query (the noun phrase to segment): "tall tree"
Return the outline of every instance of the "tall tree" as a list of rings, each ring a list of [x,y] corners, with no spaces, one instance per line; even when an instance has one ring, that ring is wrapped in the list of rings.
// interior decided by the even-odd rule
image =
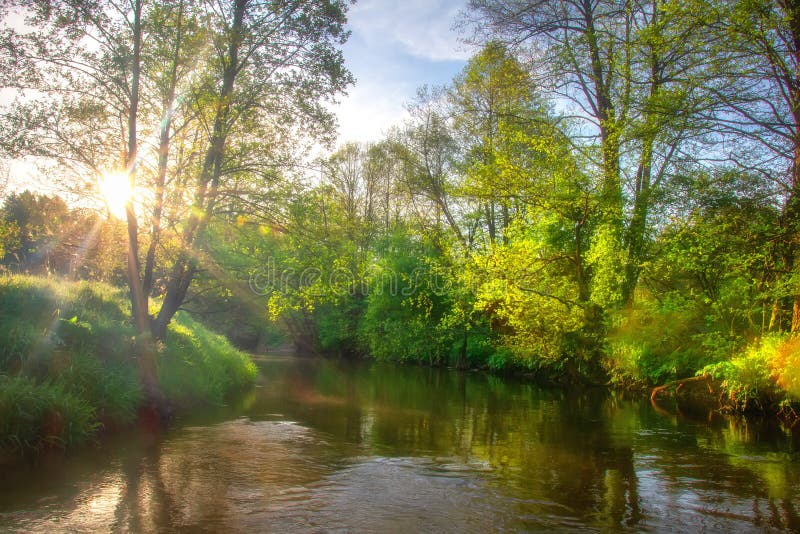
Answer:
[[[129,275],[132,304],[139,330],[163,339],[167,325],[183,301],[202,258],[202,235],[213,215],[237,198],[258,194],[259,184],[291,168],[303,146],[313,139],[327,139],[333,128],[333,117],[323,104],[353,82],[336,47],[346,40],[345,22],[346,2],[236,0],[194,3],[178,0],[157,4],[140,0],[109,0],[97,3],[39,2],[25,7],[33,32],[6,30],[3,37],[4,86],[38,90],[43,98],[18,104],[6,117],[4,145],[19,155],[32,154],[71,164],[75,175],[100,175],[104,169],[124,168],[133,188],[146,188],[151,192],[129,201],[126,215],[129,231]],[[157,270],[163,280],[163,298],[159,312],[149,317],[149,299]],[[148,204],[150,213],[143,269],[139,241],[143,236],[136,204]],[[157,255],[163,236],[165,209],[171,219],[169,227],[180,228],[163,254]]]
[[[463,141],[465,153],[464,171],[467,176],[463,191],[481,202],[481,210],[485,219],[490,243],[500,237],[507,242],[504,233],[512,218],[513,203],[517,197],[516,190],[527,177],[515,177],[503,172],[498,165],[498,158],[505,148],[503,141],[512,138],[505,133],[526,131],[532,132],[544,125],[551,126],[543,101],[537,94],[529,74],[501,43],[490,42],[475,56],[470,60],[464,70],[454,81],[449,97],[452,107],[454,129]]]
[[[446,111],[443,107],[444,99],[441,91],[423,88],[419,93],[415,102],[408,107],[411,117],[404,130],[400,132],[395,144],[396,151],[402,163],[404,180],[412,196],[427,202],[433,208],[436,233],[441,230],[442,218],[459,243],[466,243],[458,221],[452,194],[454,175],[454,163],[459,148],[453,134]]]
[[[792,332],[800,332],[800,285],[795,280],[800,264],[800,251],[797,244],[800,233],[800,3],[790,0],[769,1],[755,0],[699,0],[688,2],[669,2],[667,6],[670,14],[683,24],[702,27],[697,39],[708,53],[704,62],[703,88],[707,99],[717,104],[706,109],[705,116],[721,143],[718,151],[745,171],[759,174],[773,189],[782,208],[781,233],[775,244],[772,264],[778,275],[784,275],[773,305],[772,328],[780,328],[780,315],[791,316],[790,328]],[[781,300],[789,300],[785,311]]]
[[[173,263],[162,307],[152,323],[155,337],[163,337],[166,326],[183,301],[198,265],[197,255],[192,252],[208,221],[225,198],[223,186],[238,174],[279,168],[287,163],[287,139],[292,141],[292,129],[313,136],[324,136],[332,128],[332,117],[318,102],[343,90],[353,79],[342,66],[342,56],[334,47],[348,37],[343,28],[346,6],[343,2],[261,2],[237,0],[227,4],[209,3],[207,14],[219,30],[213,41],[215,53],[203,91],[210,111],[207,118],[208,140],[194,186],[192,207],[181,237],[182,251]],[[245,154],[229,149],[233,143],[246,143],[250,149],[256,139],[273,149],[262,162],[231,157]]]
[[[691,78],[686,71],[691,65],[691,50],[686,49],[686,38],[668,31],[671,25],[661,20],[659,2],[632,2],[628,0],[559,0],[555,1],[471,0],[462,21],[476,29],[476,41],[497,40],[530,57],[534,81],[547,95],[560,100],[571,108],[573,122],[581,126],[572,139],[594,165],[602,218],[595,235],[590,256],[594,267],[594,298],[601,305],[612,305],[631,300],[638,279],[639,267],[644,259],[650,204],[673,159],[681,153],[686,131],[691,129],[690,118],[696,104],[683,84]],[[632,207],[626,202],[629,197],[633,198]]]

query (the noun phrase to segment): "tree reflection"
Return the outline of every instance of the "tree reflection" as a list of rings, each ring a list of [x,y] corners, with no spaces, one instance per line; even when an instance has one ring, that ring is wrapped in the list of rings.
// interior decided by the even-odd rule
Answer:
[[[511,530],[661,528],[683,530],[769,528],[800,530],[796,501],[800,493],[797,434],[772,422],[715,417],[699,421],[679,414],[660,415],[643,399],[630,400],[598,391],[545,390],[523,381],[440,369],[282,359],[264,364],[264,386],[242,406],[224,408],[210,420],[193,422],[148,441],[146,432],[111,448],[114,453],[102,461],[68,461],[60,476],[42,476],[27,489],[18,475],[0,483],[15,490],[1,492],[0,506],[36,511],[17,524],[0,510],[0,530],[24,524],[24,531],[49,529],[150,531],[201,530],[336,530],[427,529],[470,531],[507,528]],[[37,500],[43,491],[60,495],[56,505],[40,505]]]

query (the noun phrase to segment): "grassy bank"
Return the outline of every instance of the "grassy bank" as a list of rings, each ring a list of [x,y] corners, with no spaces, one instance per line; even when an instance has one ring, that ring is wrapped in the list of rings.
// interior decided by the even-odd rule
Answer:
[[[0,277],[0,451],[5,455],[36,451],[46,447],[69,447],[91,440],[102,429],[129,425],[135,420],[143,399],[134,352],[135,332],[129,322],[129,306],[122,292],[109,285],[20,276]],[[180,409],[203,403],[222,403],[230,393],[253,382],[256,371],[247,355],[235,349],[222,337],[212,333],[188,316],[179,314],[169,330],[166,344],[158,347],[158,376],[163,391],[169,402]]]

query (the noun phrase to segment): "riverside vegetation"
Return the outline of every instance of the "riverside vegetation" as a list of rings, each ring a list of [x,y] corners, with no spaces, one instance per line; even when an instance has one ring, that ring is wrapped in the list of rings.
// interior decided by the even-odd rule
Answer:
[[[102,431],[132,425],[143,406],[144,395],[135,360],[135,334],[126,300],[120,290],[99,282],[79,282],[15,275],[0,278],[0,451],[6,454],[30,453],[49,447],[69,447],[92,440]],[[252,383],[255,377],[255,368],[248,356],[232,347],[222,336],[214,334],[187,316],[180,316],[170,329],[166,343],[159,346],[158,380],[164,394],[173,407],[184,408],[205,403],[223,403],[228,395]]]
[[[7,270],[101,281],[125,287],[130,316],[125,336],[154,343],[137,355],[138,375],[146,391],[171,388],[183,373],[166,376],[171,340],[206,336],[178,310],[185,310],[249,350],[288,337],[305,352],[524,373],[548,382],[683,391],[689,383],[706,382],[715,406],[736,412],[765,411],[796,417],[800,391],[800,248],[800,121],[798,5],[760,1],[616,2],[530,1],[525,11],[509,0],[472,0],[457,21],[476,52],[448,86],[421,88],[405,120],[373,144],[346,143],[311,165],[302,159],[310,145],[331,140],[335,121],[325,104],[354,83],[339,48],[346,40],[347,2],[150,2],[135,0],[122,8],[110,0],[93,3],[33,2],[28,21],[36,33],[11,28],[0,36],[3,88],[37,87],[41,96],[17,102],[2,116],[0,147],[8,157],[35,156],[83,204],[104,201],[109,220],[45,194],[11,192],[4,199],[0,238]],[[21,396],[48,387],[48,402],[76,403],[77,391],[22,364],[34,353],[19,349],[7,362],[4,390]],[[30,309],[45,322],[26,350],[54,336],[88,337],[109,319]],[[81,348],[78,368],[107,367],[132,399],[136,396],[130,365]],[[98,398],[89,426],[105,413],[130,413]],[[10,307],[9,318],[26,322],[25,315]],[[104,169],[123,174],[116,186]],[[187,355],[199,345],[186,340]]]

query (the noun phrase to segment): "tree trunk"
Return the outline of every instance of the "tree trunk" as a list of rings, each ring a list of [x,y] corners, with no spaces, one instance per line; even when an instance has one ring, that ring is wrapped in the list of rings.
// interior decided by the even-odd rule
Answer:
[[[650,201],[653,142],[652,138],[645,141],[639,166],[636,176],[634,203],[632,217],[628,226],[626,239],[628,247],[625,269],[625,277],[622,294],[622,301],[625,305],[631,302],[637,285],[645,250],[645,236],[647,229],[647,221]]]
[[[141,277],[141,268],[139,260],[138,221],[135,214],[133,193],[135,189],[138,146],[137,141],[137,127],[141,66],[142,30],[142,0],[138,0],[134,2],[133,41],[133,55],[131,65],[131,85],[128,115],[128,141],[125,168],[128,173],[131,196],[126,205],[126,215],[128,242],[127,265],[132,314],[138,334],[136,350],[139,362],[139,374],[146,395],[153,406],[162,403],[163,399],[158,386],[155,353],[150,337],[150,320],[148,306],[148,296],[143,289]]]
[[[182,39],[183,3],[181,2],[178,8],[177,33],[170,74],[170,85],[163,103],[163,117],[161,125],[158,159],[158,165],[155,196],[151,224],[151,231],[150,240],[146,254],[143,281],[143,292],[149,296],[152,290],[157,246],[160,242],[161,232],[161,222],[164,204],[165,187],[170,145],[170,133],[172,121],[172,109],[175,99],[178,77],[178,69]]]
[[[142,34],[142,0],[134,3],[133,46],[133,56],[131,66],[131,87],[128,114],[128,132],[127,153],[125,159],[125,169],[128,173],[130,190],[134,190],[135,185],[137,150],[137,119],[139,100],[139,89]],[[147,317],[148,311],[147,300],[143,292],[140,275],[138,232],[138,223],[134,209],[134,200],[132,194],[126,205],[126,212],[128,243],[128,252],[127,256],[128,276],[132,314],[139,334],[147,333]]]
[[[169,323],[177,312],[185,299],[187,292],[193,278],[196,268],[193,261],[183,255],[176,262],[169,280],[166,293],[161,307],[157,316],[152,322],[151,327],[151,331],[154,338],[163,341],[166,339],[167,328]]]
[[[212,132],[198,180],[198,185],[191,211],[183,235],[183,251],[175,263],[167,283],[167,287],[162,306],[156,318],[151,322],[150,329],[155,339],[163,340],[166,338],[167,326],[184,301],[197,268],[196,250],[198,237],[202,234],[214,210],[218,186],[223,168],[223,161],[227,136],[227,125],[234,89],[234,82],[241,68],[238,55],[242,41],[245,10],[248,0],[236,0],[226,61],[223,72],[223,81],[217,104]]]
[[[782,222],[785,239],[785,260],[787,267],[794,271],[800,270],[800,258],[798,258],[797,241],[800,236],[800,195],[800,177],[798,172],[800,168],[800,145],[795,150],[795,157],[793,177],[795,181],[783,213]],[[796,335],[800,330],[800,294],[795,294],[792,298],[791,333]]]
[[[488,202],[485,206],[485,211],[490,242],[495,244],[496,236],[496,227],[494,209],[492,202]]]
[[[466,324],[463,330],[463,334],[462,341],[460,349],[458,353],[458,358],[456,362],[456,369],[462,370],[467,369],[468,365],[468,355],[467,351],[468,347],[468,339],[469,333]]]
[[[581,303],[585,304],[590,301],[591,292],[589,283],[589,279],[586,273],[583,256],[584,255],[583,236],[583,227],[585,223],[585,216],[584,219],[576,222],[574,230],[575,248],[575,272],[579,293],[579,299]]]
[[[794,146],[792,172],[792,188],[789,196],[784,214],[786,219],[784,223],[788,232],[789,247],[792,261],[789,265],[795,271],[798,267],[797,246],[800,235],[800,79],[796,71],[792,71],[789,85],[790,105],[793,121],[793,138]],[[779,2],[787,13],[793,48],[794,62],[795,66],[800,64],[800,3],[796,0],[786,0],[783,2]],[[792,320],[791,330],[792,334],[800,333],[800,294],[795,294],[793,301]]]

